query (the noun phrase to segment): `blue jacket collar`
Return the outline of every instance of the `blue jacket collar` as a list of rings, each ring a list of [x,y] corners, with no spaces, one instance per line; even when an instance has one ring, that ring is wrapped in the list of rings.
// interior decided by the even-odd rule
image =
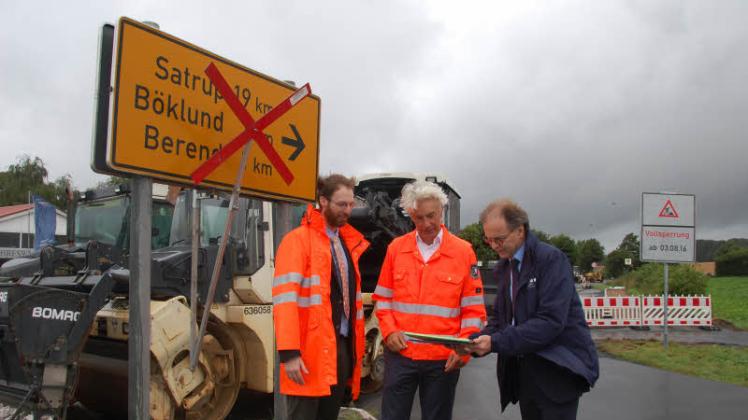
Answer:
[[[518,266],[521,268],[525,252],[525,243],[523,243],[513,256],[513,260],[514,259],[518,260],[519,264]]]

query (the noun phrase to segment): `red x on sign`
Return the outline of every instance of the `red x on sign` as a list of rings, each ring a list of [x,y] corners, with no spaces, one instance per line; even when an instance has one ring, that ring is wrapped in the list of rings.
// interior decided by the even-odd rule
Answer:
[[[205,71],[207,75],[226,101],[230,108],[245,127],[244,131],[239,134],[217,153],[212,156],[209,160],[199,166],[191,175],[194,183],[198,184],[215,169],[250,140],[254,139],[287,184],[291,183],[294,179],[293,175],[268,140],[262,130],[280,117],[303,99],[311,94],[311,89],[308,83],[275,107],[256,122],[241,104],[229,85],[216,66],[211,62]]]

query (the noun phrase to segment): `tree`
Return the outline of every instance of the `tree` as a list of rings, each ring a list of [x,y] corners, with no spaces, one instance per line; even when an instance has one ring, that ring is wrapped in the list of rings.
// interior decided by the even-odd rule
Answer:
[[[591,238],[593,239],[581,240],[576,244],[577,256],[576,260],[577,264],[581,269],[583,271],[587,271],[592,269],[592,262],[602,262],[604,257],[604,249],[597,239]]]
[[[550,235],[543,231],[538,229],[536,229],[530,228],[531,232],[536,236],[539,241],[549,243],[550,239]]]
[[[550,243],[565,253],[570,262],[573,266],[576,260],[577,250],[577,246],[574,240],[570,237],[564,234],[559,234],[550,238],[549,241]]]
[[[714,261],[714,255],[716,251],[724,242],[719,240],[714,240],[696,239],[696,258],[698,262]]]
[[[634,233],[628,233],[623,239],[617,248],[619,250],[626,251],[639,254],[640,242],[638,236]]]
[[[649,295],[662,295],[664,287],[664,264],[646,264],[639,268],[629,273],[619,279],[616,283],[625,287],[630,294]],[[706,293],[707,283],[707,276],[696,271],[688,265],[684,264],[674,264],[670,267],[669,276],[669,292],[673,295],[700,295]]]
[[[715,257],[716,267],[716,276],[743,276],[748,274],[748,248],[744,248],[737,246]]]
[[[718,257],[738,248],[748,248],[748,239],[744,238],[733,238],[728,240],[711,240],[697,239],[696,244],[696,258],[698,262],[702,262],[715,261]]]
[[[633,233],[628,233],[623,239],[617,248],[608,255],[605,260],[606,277],[617,277],[642,265],[639,258],[640,254],[640,244],[638,236]],[[629,266],[625,265],[625,261],[629,257],[633,263]]]
[[[47,182],[48,172],[40,158],[26,155],[19,157],[16,163],[9,165],[8,170],[0,173],[0,202],[2,206],[29,203],[29,193],[39,196],[61,209],[66,208],[66,188],[69,182],[69,176],[58,177],[54,182]]]
[[[720,259],[726,255],[745,248],[738,240],[734,239],[730,239],[721,244],[714,253],[714,257],[715,261]]]
[[[471,243],[476,253],[477,259],[481,261],[495,260],[499,258],[494,251],[484,242],[483,238],[484,234],[481,225],[478,223],[473,223],[462,229],[458,236]]]
[[[105,180],[97,183],[96,188],[124,185],[129,185],[130,181],[129,178],[114,176],[110,176]]]
[[[621,251],[617,249],[607,255],[605,259],[605,276],[608,278],[616,278],[626,272],[625,258],[629,258],[627,253]]]

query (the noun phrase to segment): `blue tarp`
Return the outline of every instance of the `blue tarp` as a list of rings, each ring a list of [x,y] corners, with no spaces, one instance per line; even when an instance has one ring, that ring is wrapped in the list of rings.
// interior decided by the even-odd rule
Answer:
[[[35,237],[34,242],[34,249],[38,250],[43,246],[55,244],[56,218],[56,208],[51,204],[40,197],[33,196],[34,206]]]

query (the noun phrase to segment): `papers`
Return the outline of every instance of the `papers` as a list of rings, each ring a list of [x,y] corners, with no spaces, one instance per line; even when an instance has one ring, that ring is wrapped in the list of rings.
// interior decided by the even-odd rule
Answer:
[[[472,343],[472,340],[464,338],[460,338],[452,336],[446,335],[424,334],[420,333],[408,332],[404,332],[404,336],[405,335],[415,341],[427,342],[427,343],[447,345],[453,345],[468,344]]]

